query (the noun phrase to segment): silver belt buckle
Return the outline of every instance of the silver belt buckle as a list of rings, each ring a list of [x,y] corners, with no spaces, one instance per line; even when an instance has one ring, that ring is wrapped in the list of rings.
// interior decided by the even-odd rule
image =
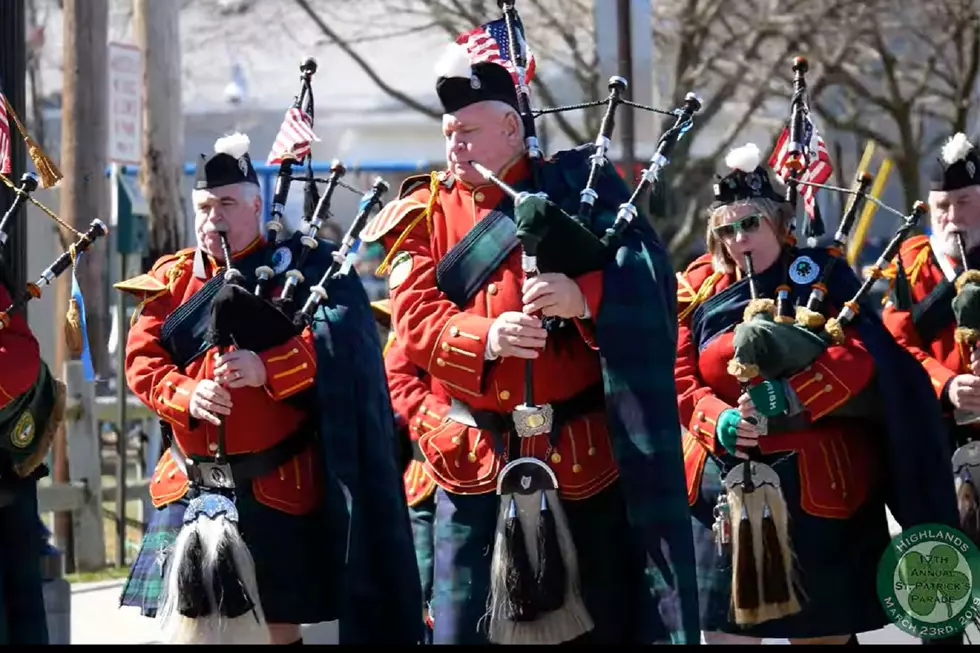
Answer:
[[[532,437],[544,433],[550,433],[553,425],[553,408],[549,403],[535,406],[521,405],[516,407],[512,413],[516,434],[522,438]]]
[[[229,463],[222,463],[222,464],[207,462],[196,463],[198,470],[198,477],[202,485],[209,488],[216,489],[234,489],[235,485],[233,480],[232,471]]]

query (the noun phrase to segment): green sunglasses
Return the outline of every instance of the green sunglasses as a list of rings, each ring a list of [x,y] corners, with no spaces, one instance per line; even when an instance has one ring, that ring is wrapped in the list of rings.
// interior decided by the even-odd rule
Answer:
[[[763,219],[763,215],[757,213],[748,215],[736,221],[722,225],[719,225],[713,228],[713,233],[720,238],[725,239],[730,239],[735,237],[736,233],[741,232],[747,234],[756,232],[759,228]]]

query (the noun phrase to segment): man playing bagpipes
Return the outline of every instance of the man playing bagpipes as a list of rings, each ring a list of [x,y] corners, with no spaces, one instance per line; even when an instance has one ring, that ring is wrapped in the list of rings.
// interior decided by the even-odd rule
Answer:
[[[275,247],[260,234],[260,188],[243,133],[218,139],[214,154],[200,161],[193,194],[197,246],[160,259],[148,273],[117,286],[144,297],[131,328],[126,351],[127,380],[134,393],[161,417],[169,447],[155,468],[149,491],[156,510],[122,595],[122,605],[140,606],[143,614],[160,619],[169,642],[302,644],[300,625],[340,619],[341,642],[417,643],[421,637],[417,573],[412,567],[411,539],[394,451],[394,436],[379,342],[366,295],[355,274],[338,275],[329,281],[329,303],[316,311],[316,321],[294,330],[291,318],[249,289],[256,285],[256,267],[271,266],[270,288],[277,294],[292,260],[303,260],[302,278],[314,281],[330,268],[334,246],[319,238],[311,250],[296,233]],[[311,281],[299,281],[294,298],[300,303],[310,295]]]
[[[43,533],[40,525],[37,498],[37,481],[48,473],[42,464],[50,449],[54,435],[64,418],[65,386],[55,379],[40,356],[38,344],[22,313],[14,313],[7,327],[0,330],[0,561],[0,643],[7,645],[48,644],[48,632],[42,586],[42,569]],[[0,311],[11,305],[11,297],[5,282],[0,282]]]
[[[675,375],[684,437],[685,461],[697,556],[702,627],[706,643],[760,643],[761,638],[788,638],[791,642],[858,643],[852,635],[888,625],[876,588],[877,567],[889,541],[885,499],[903,528],[922,523],[951,523],[952,494],[939,478],[946,467],[939,408],[922,368],[896,343],[857,290],[861,284],[846,264],[831,260],[840,254],[825,248],[797,248],[792,228],[793,210],[752,143],[728,153],[726,174],[716,181],[706,236],[708,251],[678,275],[679,342]],[[851,317],[827,319],[846,306]],[[807,302],[818,289],[823,302]]]
[[[410,361],[390,324],[390,300],[385,299],[371,302],[380,327],[387,331],[384,360],[389,390],[397,424],[398,443],[406,497],[413,534],[423,601],[422,616],[426,629],[426,643],[431,643],[431,621],[429,609],[433,579],[433,523],[435,503],[434,493],[436,485],[423,466],[424,459],[417,445],[420,435],[437,427],[442,423],[449,408],[449,396],[434,394],[429,374]]]
[[[931,379],[935,394],[940,398],[950,431],[954,452],[953,465],[961,515],[960,528],[980,545],[980,514],[977,497],[980,484],[980,459],[972,442],[980,438],[980,358],[976,348],[980,325],[980,299],[977,295],[980,264],[977,247],[980,243],[980,154],[963,133],[958,133],[945,144],[933,170],[928,200],[931,218],[931,234],[914,236],[905,241],[895,262],[889,271],[893,281],[889,300],[883,310],[883,321],[898,341],[919,360]]]
[[[448,170],[405,181],[398,195],[366,228],[361,238],[384,243],[394,329],[407,358],[430,375],[433,391],[452,399],[447,419],[417,434],[424,471],[436,482],[434,575],[430,607],[434,644],[615,643],[692,642],[697,636],[693,557],[685,503],[672,380],[674,279],[661,244],[646,221],[625,235],[621,255],[595,270],[574,277],[548,272],[526,280],[513,220],[572,219],[562,211],[577,210],[589,173],[589,148],[560,153],[542,163],[529,157],[513,74],[496,62],[472,61],[462,47],[451,45],[437,67],[436,89],[442,105]],[[592,230],[601,235],[631,194],[610,164],[602,170]],[[515,205],[499,185],[486,183],[472,160],[515,189],[530,188],[537,169],[545,195]],[[581,254],[572,242],[550,242],[550,250],[572,261]],[[534,407],[525,404],[527,378],[533,386]],[[556,322],[559,328],[547,331],[542,316]]]

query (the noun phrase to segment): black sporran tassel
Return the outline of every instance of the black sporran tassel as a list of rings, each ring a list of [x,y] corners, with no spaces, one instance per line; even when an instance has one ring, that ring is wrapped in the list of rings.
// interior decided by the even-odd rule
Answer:
[[[763,566],[762,575],[762,598],[765,603],[783,603],[790,600],[790,596],[784,559],[782,549],[777,530],[768,501],[765,503],[762,525]]]
[[[190,533],[183,559],[179,561],[181,567],[177,570],[178,596],[178,611],[182,616],[194,619],[210,614],[203,577],[204,552],[199,532],[195,530]]]
[[[512,497],[505,523],[504,551],[503,556],[505,571],[505,586],[506,594],[503,610],[503,617],[516,622],[531,621],[539,616],[534,597],[536,588],[534,574],[527,551],[523,529],[520,522],[516,503]]]
[[[753,610],[759,607],[760,603],[759,597],[758,576],[755,557],[752,527],[744,501],[745,497],[743,499],[740,523],[737,538],[738,553],[735,563],[734,575],[737,580],[736,601],[738,608],[742,610]]]
[[[975,543],[980,543],[980,506],[978,506],[978,498],[977,489],[968,475],[962,475],[960,481],[957,491],[957,499],[960,522],[960,529],[965,534]]]
[[[222,615],[228,618],[236,618],[252,610],[253,604],[248,596],[233,557],[232,547],[227,540],[223,540],[217,553],[216,566],[213,578],[213,588],[215,600]]]
[[[537,543],[538,565],[537,569],[538,607],[543,613],[559,609],[565,602],[567,581],[566,570],[559,543],[554,513],[549,507],[546,493],[542,492],[537,531]]]

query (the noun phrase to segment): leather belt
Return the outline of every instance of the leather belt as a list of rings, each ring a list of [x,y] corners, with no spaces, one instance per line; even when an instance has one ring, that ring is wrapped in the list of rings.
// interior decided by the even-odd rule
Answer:
[[[198,456],[186,456],[174,440],[169,449],[175,462],[185,473],[191,482],[208,487],[233,488],[235,481],[242,481],[266,475],[288,462],[304,451],[313,441],[314,428],[312,420],[308,420],[289,436],[272,446],[262,451],[230,455],[226,455],[220,465],[214,457]],[[221,470],[215,475],[215,469]]]
[[[549,439],[553,445],[565,424],[578,417],[603,410],[605,405],[605,394],[602,384],[596,384],[568,399],[550,403],[553,413],[553,421]],[[491,432],[502,447],[504,438],[515,431],[513,414],[473,409],[453,397],[447,418],[461,424]]]

